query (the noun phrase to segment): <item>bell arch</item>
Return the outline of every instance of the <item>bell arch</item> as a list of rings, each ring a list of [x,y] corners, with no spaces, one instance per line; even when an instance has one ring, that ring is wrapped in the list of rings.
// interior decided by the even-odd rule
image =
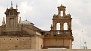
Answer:
[[[68,30],[68,23],[65,22],[64,25],[64,30]]]
[[[65,13],[66,9],[65,9],[66,7],[62,5],[56,8],[58,8],[58,14],[56,15],[56,14],[53,15],[53,19],[52,20],[54,21],[52,22],[53,24],[51,25],[50,35],[46,38],[47,40],[46,41],[49,42],[50,41],[51,43],[47,45],[46,43],[46,46],[44,47],[51,48],[52,47],[52,48],[67,48],[67,49],[71,49],[72,48],[72,42],[74,39],[72,35],[72,30],[71,30],[71,21],[72,19],[70,14],[67,14]],[[49,36],[51,36],[49,37]],[[53,42],[55,42],[53,43]],[[48,39],[47,38],[48,38]],[[55,44],[54,44],[55,43]]]
[[[60,26],[61,27],[59,22],[58,24],[57,22],[56,26],[56,30],[60,30]]]
[[[64,13],[63,15],[63,11],[60,11],[60,16],[63,17]]]

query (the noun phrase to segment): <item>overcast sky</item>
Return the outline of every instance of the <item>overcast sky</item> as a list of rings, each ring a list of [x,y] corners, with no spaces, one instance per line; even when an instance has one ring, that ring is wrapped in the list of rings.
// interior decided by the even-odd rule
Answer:
[[[28,20],[33,23],[39,28],[41,28],[43,30],[50,30],[50,27],[52,22],[52,18],[54,14],[57,14],[58,10],[57,12],[57,7],[61,5],[61,4],[65,6],[66,6],[66,12],[67,14],[70,13],[73,19],[72,20],[72,30],[74,38],[73,46],[73,50],[74,49],[80,48],[80,44],[82,49],[83,43],[85,40],[87,43],[87,47],[90,48],[91,48],[91,0],[12,0],[14,8],[15,8],[16,3],[18,6],[18,10],[20,13],[19,17],[23,18],[22,19],[22,21],[27,19]],[[1,26],[2,22],[3,17],[5,17],[4,11],[5,12],[7,7],[10,8],[11,0],[0,0],[0,24]],[[80,41],[81,39],[81,43]]]

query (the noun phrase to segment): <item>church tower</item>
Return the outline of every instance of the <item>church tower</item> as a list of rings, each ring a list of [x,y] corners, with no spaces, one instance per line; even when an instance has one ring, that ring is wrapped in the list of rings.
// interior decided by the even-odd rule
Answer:
[[[11,7],[9,9],[7,8],[5,13],[6,17],[6,30],[14,30],[18,28],[17,25],[18,27],[18,16],[20,12],[18,12],[17,6],[16,4],[16,9],[13,8],[13,5],[11,0]]]
[[[63,48],[72,49],[72,42],[74,39],[72,35],[71,22],[72,19],[70,14],[66,14],[65,11],[66,11],[66,7],[62,5],[56,8],[58,8],[58,14],[56,15],[55,13],[53,16],[53,20],[52,18],[53,22],[54,23],[52,23],[50,32],[44,39],[45,44],[44,42],[44,48]],[[57,30],[57,26],[58,22],[60,27],[58,27],[59,29],[58,28]],[[66,27],[66,29],[64,28]],[[66,26],[65,25],[66,23]]]
[[[51,30],[57,30],[57,23],[61,24],[60,25],[60,27],[59,31],[63,31],[61,30],[66,31],[67,30],[71,31],[71,21],[72,19],[70,14],[65,15],[67,14],[65,13],[66,7],[62,5],[56,8],[58,8],[58,15],[55,15],[54,13],[53,17],[52,21],[53,19],[53,25],[51,26]],[[65,22],[67,25],[65,26],[67,26],[66,30],[64,29],[65,27],[64,28],[65,24],[64,26]]]

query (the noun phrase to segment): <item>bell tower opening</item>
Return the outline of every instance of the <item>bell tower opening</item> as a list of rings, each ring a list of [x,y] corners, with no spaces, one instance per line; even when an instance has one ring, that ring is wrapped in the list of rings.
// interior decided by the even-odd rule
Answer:
[[[64,30],[68,30],[68,24],[66,23],[64,23]]]
[[[60,16],[63,17],[63,11],[60,11]]]
[[[57,29],[55,30],[60,30],[60,23],[57,23],[57,27],[56,25]]]

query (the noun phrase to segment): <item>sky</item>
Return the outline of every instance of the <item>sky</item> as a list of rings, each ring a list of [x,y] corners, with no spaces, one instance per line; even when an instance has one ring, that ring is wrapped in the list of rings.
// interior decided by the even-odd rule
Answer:
[[[13,5],[14,9],[17,3],[18,7],[18,10],[20,13],[19,17],[21,17],[22,21],[26,20],[26,19],[35,24],[35,26],[43,30],[48,30],[49,32],[50,28],[50,27],[52,23],[52,18],[54,14],[58,14],[58,12],[57,7],[61,5],[61,4],[65,6],[66,6],[66,14],[69,14],[70,12],[72,19],[72,32],[74,37],[73,46],[72,44],[73,49],[78,49],[83,48],[84,44],[83,42],[87,42],[86,46],[87,46],[88,49],[91,49],[91,40],[90,42],[91,38],[91,32],[90,34],[91,30],[91,0],[4,0],[0,0],[0,25],[2,25],[3,16],[4,17],[6,17],[4,13],[6,10],[6,8],[10,8],[11,4],[11,1],[13,2]]]

